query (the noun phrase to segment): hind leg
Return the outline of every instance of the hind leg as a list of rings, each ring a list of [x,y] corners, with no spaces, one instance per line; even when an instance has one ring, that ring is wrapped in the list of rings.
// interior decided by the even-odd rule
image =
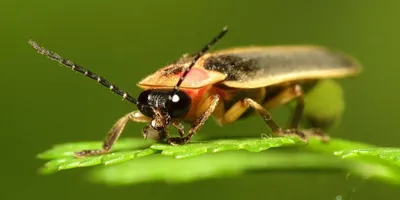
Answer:
[[[304,98],[302,90],[299,85],[294,85],[284,90],[266,102],[262,105],[256,101],[250,98],[246,98],[243,100],[236,103],[229,108],[226,112],[221,109],[214,114],[216,119],[220,124],[224,124],[231,123],[235,121],[240,118],[243,113],[250,107],[254,109],[264,120],[271,129],[273,134],[276,136],[297,135],[301,140],[307,141],[307,136],[316,136],[324,140],[330,139],[321,132],[317,130],[309,131],[300,131],[298,128],[299,123],[303,113],[304,107]],[[293,114],[289,128],[283,128],[278,125],[273,118],[268,110],[289,102],[295,99],[297,102],[294,114]]]
[[[284,90],[263,104],[263,107],[267,109],[271,109],[280,105],[282,105],[294,100],[296,101],[296,104],[294,112],[291,119],[290,120],[289,124],[289,129],[298,129],[299,124],[302,117],[303,117],[304,107],[305,106],[304,95],[302,88],[300,85],[296,84]],[[323,133],[321,129],[317,128],[315,128],[311,130],[307,130],[303,131],[305,135],[311,136],[315,136],[323,141],[329,141],[329,136]]]

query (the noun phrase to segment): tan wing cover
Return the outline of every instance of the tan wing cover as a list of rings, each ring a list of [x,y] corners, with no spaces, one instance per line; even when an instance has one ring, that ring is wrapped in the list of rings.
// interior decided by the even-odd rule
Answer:
[[[226,80],[222,83],[230,87],[239,88],[256,88],[291,81],[313,79],[334,78],[338,78],[355,75],[359,73],[361,68],[357,60],[342,53],[330,50],[323,47],[315,46],[268,46],[266,47],[253,47],[229,49],[215,52],[211,56],[204,60],[204,68],[209,70],[218,71],[227,75]]]

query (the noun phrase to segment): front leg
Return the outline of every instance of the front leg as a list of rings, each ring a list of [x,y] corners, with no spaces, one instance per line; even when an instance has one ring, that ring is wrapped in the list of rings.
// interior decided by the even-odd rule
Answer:
[[[75,156],[78,157],[82,157],[98,155],[104,154],[108,153],[121,134],[126,124],[129,120],[131,120],[135,122],[150,122],[151,120],[152,119],[145,116],[139,111],[134,111],[130,113],[129,113],[122,117],[116,122],[108,133],[106,139],[105,139],[103,144],[103,148],[101,149],[84,150],[79,152],[75,152]]]
[[[172,124],[178,131],[179,136],[182,138],[184,137],[185,132],[184,127],[181,123],[173,122]]]
[[[169,144],[174,145],[182,144],[190,142],[192,138],[195,134],[204,124],[214,111],[218,104],[220,99],[220,96],[217,94],[215,94],[210,97],[211,99],[211,103],[210,105],[204,113],[202,113],[192,125],[187,136],[183,137],[168,138],[168,140],[167,140]]]

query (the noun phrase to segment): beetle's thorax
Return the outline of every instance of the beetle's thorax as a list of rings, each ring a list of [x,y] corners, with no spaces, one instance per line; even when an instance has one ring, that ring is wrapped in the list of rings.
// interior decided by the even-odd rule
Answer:
[[[163,88],[165,89],[169,88],[173,88],[179,80],[182,74],[186,67],[188,67],[191,61],[191,57],[184,57],[179,60],[175,62],[160,69],[154,73],[141,80],[138,84],[139,87],[145,89]],[[187,75],[182,83],[180,87],[185,88],[199,88],[214,84],[223,80],[227,77],[225,74],[215,71],[208,70],[204,69],[203,65],[205,60],[211,55],[209,54],[205,54],[199,59]]]
[[[185,117],[184,120],[188,122],[191,122],[195,120],[202,115],[207,108],[208,108],[209,104],[207,101],[208,98],[215,93],[214,87],[210,85],[205,87],[193,89],[183,88],[182,89],[187,95],[191,97],[192,101],[192,104],[190,109],[188,113]]]

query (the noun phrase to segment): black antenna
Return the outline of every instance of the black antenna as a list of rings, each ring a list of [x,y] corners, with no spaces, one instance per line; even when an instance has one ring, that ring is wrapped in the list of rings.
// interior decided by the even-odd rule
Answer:
[[[128,101],[138,106],[139,106],[139,104],[137,100],[133,97],[127,93],[121,90],[116,86],[110,83],[105,79],[90,71],[76,64],[71,61],[64,58],[63,58],[56,53],[39,46],[35,41],[29,40],[29,44],[41,54],[51,59],[56,61],[65,66],[90,78],[97,81],[97,82],[110,89],[112,92],[121,96]]]
[[[202,50],[197,53],[193,59],[190,64],[185,70],[177,83],[174,88],[169,98],[171,100],[174,95],[179,91],[179,87],[182,83],[185,78],[195,64],[201,57],[205,53],[217,42],[227,33],[229,27],[225,26],[220,33],[209,42]]]

